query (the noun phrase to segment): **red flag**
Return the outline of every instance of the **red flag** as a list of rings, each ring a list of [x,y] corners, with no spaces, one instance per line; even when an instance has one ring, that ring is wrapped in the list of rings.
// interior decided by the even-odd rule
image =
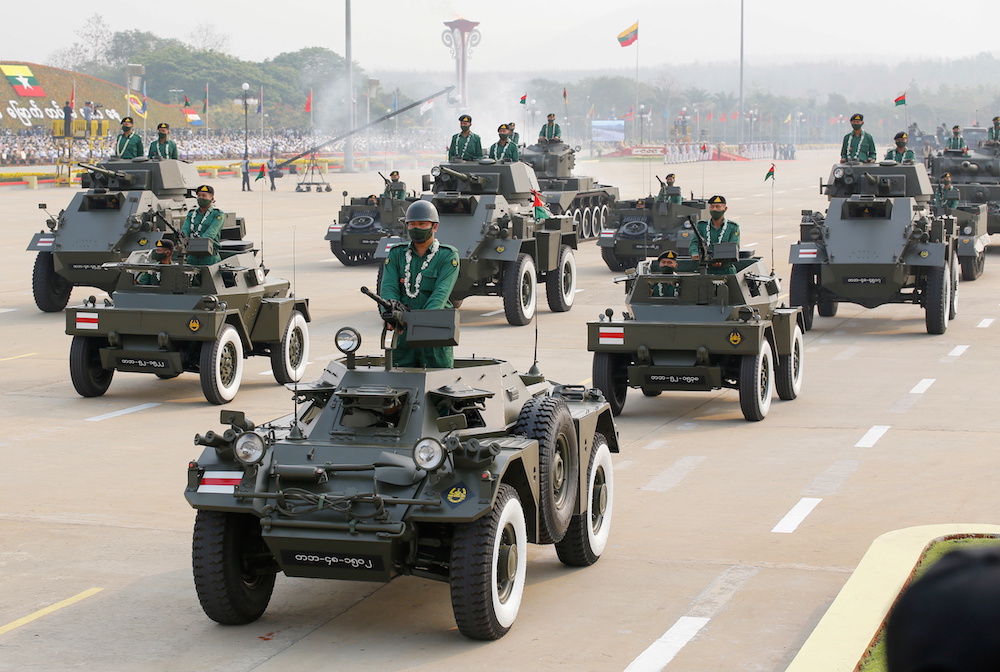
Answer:
[[[526,105],[526,101],[527,95],[526,93],[520,98],[519,103],[523,105]]]
[[[633,106],[630,106],[630,107],[626,114],[622,116],[621,120],[628,120],[632,119],[634,115],[634,111]]]
[[[567,94],[567,90],[564,86],[563,94],[564,102],[568,102]]]
[[[312,90],[310,89],[305,106],[305,110],[304,111],[308,113],[312,111],[312,101],[313,97],[312,94]]]
[[[734,110],[734,111],[731,118],[734,120],[738,119],[739,113],[737,110]]]
[[[74,111],[76,107],[75,98],[75,81],[74,79],[71,92],[70,103],[70,107],[74,109]]]
[[[709,110],[706,116],[706,120],[709,121],[711,121],[713,117],[713,111]]]

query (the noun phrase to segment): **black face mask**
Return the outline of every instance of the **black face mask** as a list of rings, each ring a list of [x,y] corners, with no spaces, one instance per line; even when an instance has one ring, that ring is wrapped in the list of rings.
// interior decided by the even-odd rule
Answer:
[[[673,274],[675,273],[675,269],[673,267],[669,266],[661,266],[659,270],[660,274]]]
[[[410,240],[417,243],[425,242],[433,236],[433,228],[428,228],[424,229],[415,227],[407,229]]]

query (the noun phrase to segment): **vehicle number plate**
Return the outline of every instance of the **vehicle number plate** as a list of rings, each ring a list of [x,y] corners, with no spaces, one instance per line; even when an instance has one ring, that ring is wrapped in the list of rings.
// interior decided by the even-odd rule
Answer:
[[[704,385],[707,381],[705,375],[687,374],[683,375],[665,374],[648,374],[645,381],[650,384],[693,385]]]

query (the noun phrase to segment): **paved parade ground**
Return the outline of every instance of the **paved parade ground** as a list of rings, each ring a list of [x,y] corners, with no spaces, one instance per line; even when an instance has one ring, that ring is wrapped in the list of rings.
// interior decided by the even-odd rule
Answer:
[[[894,305],[870,310],[846,303],[806,334],[805,382],[797,401],[775,401],[762,423],[744,421],[736,391],[669,393],[649,399],[633,388],[618,423],[622,448],[614,457],[616,498],[610,542],[599,563],[586,569],[562,566],[552,546],[529,546],[527,586],[517,621],[507,636],[493,643],[468,641],[455,628],[447,584],[405,576],[387,585],[279,577],[270,606],[259,622],[230,628],[209,621],[199,606],[190,572],[193,511],[184,500],[187,462],[200,454],[192,435],[220,429],[219,408],[206,403],[195,373],[164,381],[149,375],[118,373],[104,397],[81,398],[71,385],[63,313],[39,313],[32,300],[29,240],[44,225],[39,201],[53,214],[70,202],[72,189],[0,190],[2,264],[0,314],[2,396],[0,554],[0,671],[121,670],[264,672],[292,670],[584,670],[784,671],[875,538],[892,529],[938,523],[996,523],[1000,504],[993,463],[1000,417],[994,406],[1000,323],[1000,254],[990,251],[983,277],[960,285],[959,313],[944,335],[927,335],[920,306]],[[352,324],[362,332],[364,353],[377,354],[380,323],[374,304],[357,290],[375,286],[376,266],[346,268],[335,260],[324,236],[347,191],[356,196],[382,191],[382,181],[376,173],[330,174],[332,193],[296,193],[291,175],[272,193],[257,181],[253,193],[241,193],[239,178],[215,180],[218,207],[242,215],[273,276],[291,278],[296,294],[310,299],[311,362],[305,379],[314,380],[337,352],[332,338],[339,327]],[[763,181],[772,161],[690,164],[580,161],[576,171],[620,188],[623,199],[646,195],[666,172],[674,172],[685,195],[727,197],[730,217],[741,225],[742,244],[774,264],[787,303],[789,244],[797,240],[801,209],[825,209],[818,182],[826,180],[837,151],[810,150],[777,164],[775,182]],[[591,369],[585,323],[609,308],[624,308],[624,286],[615,284],[593,240],[578,249],[579,290],[571,312],[553,313],[538,300],[539,367],[551,381],[590,385]],[[505,358],[523,372],[531,366],[535,329],[507,326],[499,297],[473,297],[461,306],[461,343],[455,354]],[[268,357],[248,358],[242,388],[230,407],[258,423],[293,411],[291,396],[270,374]],[[430,166],[405,166],[400,177],[413,189]],[[76,287],[69,305],[83,301],[97,290]]]

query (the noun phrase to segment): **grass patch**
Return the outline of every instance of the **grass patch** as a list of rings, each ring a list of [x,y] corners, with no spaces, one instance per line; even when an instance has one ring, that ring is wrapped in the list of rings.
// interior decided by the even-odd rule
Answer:
[[[966,548],[980,548],[1000,545],[1000,538],[989,536],[973,536],[969,535],[948,538],[932,542],[923,552],[907,585],[919,577],[945,554],[954,550]],[[867,649],[857,668],[857,672],[887,672],[887,668],[884,636],[888,613],[873,641],[872,645]]]

